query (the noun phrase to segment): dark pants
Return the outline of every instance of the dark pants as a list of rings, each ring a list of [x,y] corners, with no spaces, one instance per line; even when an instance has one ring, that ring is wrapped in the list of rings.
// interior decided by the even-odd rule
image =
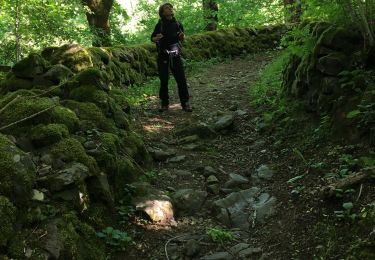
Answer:
[[[159,54],[158,59],[158,66],[160,82],[160,87],[159,96],[163,105],[169,105],[168,83],[169,77],[169,67],[177,83],[178,88],[178,92],[181,104],[183,105],[189,101],[189,96],[187,84],[184,70],[182,61],[180,56],[175,57],[171,58],[167,55]]]

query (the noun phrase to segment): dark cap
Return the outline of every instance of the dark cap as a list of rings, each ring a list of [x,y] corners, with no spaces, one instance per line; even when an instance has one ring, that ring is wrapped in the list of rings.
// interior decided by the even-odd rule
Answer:
[[[172,8],[173,8],[173,5],[169,3],[165,3],[161,5],[160,4],[159,11],[159,16],[162,17],[163,13],[164,7],[168,6]]]

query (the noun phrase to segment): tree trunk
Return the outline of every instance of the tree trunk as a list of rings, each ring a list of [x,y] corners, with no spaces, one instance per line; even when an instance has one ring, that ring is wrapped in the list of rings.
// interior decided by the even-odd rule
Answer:
[[[218,6],[215,0],[203,0],[203,8],[204,18],[207,24],[206,25],[205,30],[209,31],[213,31],[217,29],[218,18],[217,14],[218,10]]]
[[[283,0],[284,4],[285,12],[285,22],[288,24],[296,24],[300,23],[300,18],[302,13],[301,0]]]
[[[20,44],[21,39],[20,30],[21,8],[21,4],[19,0],[16,0],[16,4],[15,13],[16,11],[15,18],[15,39],[16,37],[15,56],[16,62],[18,62],[21,58],[21,42]]]
[[[110,36],[111,34],[109,18],[110,12],[113,5],[114,0],[82,0],[82,4],[87,7],[86,14],[87,19],[94,36],[93,42],[93,46],[111,46],[111,41]]]

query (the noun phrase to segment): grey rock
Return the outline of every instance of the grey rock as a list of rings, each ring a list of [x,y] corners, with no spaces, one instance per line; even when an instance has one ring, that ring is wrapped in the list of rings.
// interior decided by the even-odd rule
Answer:
[[[211,138],[216,136],[217,134],[213,128],[209,125],[205,123],[201,122],[198,123],[193,125],[190,125],[182,129],[177,131],[176,134],[178,136],[182,136],[197,135],[201,138]]]
[[[227,181],[224,185],[225,188],[229,188],[236,187],[240,185],[249,183],[249,179],[241,175],[232,173],[228,176],[230,176],[230,180]]]
[[[217,195],[220,193],[220,187],[218,183],[214,183],[214,184],[207,185],[207,191],[210,193]]]
[[[193,215],[197,212],[200,211],[206,199],[207,195],[208,194],[204,191],[199,191],[191,189],[182,189],[177,191],[172,195],[172,199],[175,207],[179,216],[188,216]]]
[[[44,165],[39,168],[37,170],[39,176],[43,176],[47,175],[52,171],[52,167],[49,165]]]
[[[260,189],[256,187],[252,187],[252,188],[238,192],[234,192],[221,199],[214,202],[214,211],[216,214],[217,219],[229,227],[234,227],[242,230],[247,231],[257,222],[264,223],[266,217],[270,216],[275,212],[276,198],[272,197],[266,193],[260,193]]]
[[[180,144],[184,144],[191,143],[195,142],[199,140],[199,136],[197,135],[190,135],[192,136],[187,136],[180,139],[179,142]]]
[[[146,191],[145,189],[146,194],[142,194],[132,199],[137,211],[141,211],[147,214],[149,217],[155,224],[164,225],[175,225],[176,223],[174,217],[174,213],[173,208],[170,197],[166,195],[163,191],[157,190],[150,186],[146,184]]]
[[[107,175],[103,173],[100,173],[99,175],[92,177],[86,181],[87,188],[91,198],[97,201],[103,201],[110,205],[111,206],[113,206],[114,202],[114,198],[109,184],[108,182]]]
[[[61,240],[59,233],[58,225],[58,221],[54,220],[47,224],[46,229],[46,235],[47,233],[45,240],[44,249],[51,255],[47,258],[50,259],[59,259],[60,257],[60,253],[64,248],[63,242]]]
[[[67,186],[72,184],[76,184],[83,181],[88,175],[89,177],[89,172],[88,168],[84,165],[80,163],[72,163],[66,168],[57,172],[57,173],[42,177],[37,180],[41,186],[46,188],[51,191],[61,191]]]
[[[55,84],[59,84],[62,80],[67,79],[73,76],[74,75],[72,71],[68,68],[65,66],[61,64],[55,64],[57,65],[53,65],[52,68],[47,71],[43,76],[46,79],[51,81]]]
[[[250,245],[245,243],[240,243],[230,248],[229,251],[232,255],[236,255],[241,251],[250,247]]]
[[[260,255],[262,253],[262,249],[260,248],[249,248],[245,249],[239,252],[238,255],[239,259],[250,259],[250,257],[256,255]],[[257,259],[259,259],[258,257]]]
[[[229,254],[231,253],[225,252],[218,252],[216,253],[202,257],[202,258],[199,259],[201,260],[230,260],[234,259],[232,255]]]
[[[184,155],[180,155],[182,156],[178,156],[171,158],[167,159],[167,162],[170,162],[175,163],[184,161],[186,158],[186,156]]]
[[[205,168],[204,166],[203,174],[204,176],[215,175],[217,174],[217,172],[214,168],[210,166],[206,166]]]
[[[214,184],[219,182],[219,181],[215,175],[211,175],[206,179],[206,183],[209,184]]]
[[[169,150],[165,151],[158,149],[149,149],[149,151],[154,160],[159,161],[164,161],[171,157],[175,155],[177,153],[173,150]]]
[[[86,148],[84,149],[91,150],[96,149],[97,147],[96,143],[93,141],[86,141],[83,146]]]
[[[236,115],[241,117],[242,116],[248,115],[247,114],[247,112],[242,110],[236,110],[235,113]]]
[[[228,114],[221,117],[215,122],[213,127],[215,131],[218,131],[229,128],[231,125],[232,127],[235,117],[235,115],[233,114]]]
[[[205,148],[203,144],[199,144],[193,143],[191,144],[189,144],[182,146],[183,151],[184,150],[191,151],[204,150],[204,148]]]
[[[194,239],[189,239],[184,246],[184,251],[186,256],[193,257],[200,253],[201,247],[199,243],[199,242]]]
[[[261,165],[256,171],[256,173],[251,176],[255,179],[265,180],[269,181],[272,180],[273,174],[274,176],[274,171],[271,169],[266,165]]]
[[[52,165],[53,161],[53,159],[52,155],[47,153],[47,154],[42,155],[40,159],[41,162],[48,165]]]
[[[37,201],[44,201],[45,199],[45,194],[42,192],[38,190],[34,189],[33,188],[32,195],[32,200]]]
[[[175,174],[182,177],[187,177],[192,176],[192,173],[190,171],[182,170],[178,170],[174,171],[174,173]]]

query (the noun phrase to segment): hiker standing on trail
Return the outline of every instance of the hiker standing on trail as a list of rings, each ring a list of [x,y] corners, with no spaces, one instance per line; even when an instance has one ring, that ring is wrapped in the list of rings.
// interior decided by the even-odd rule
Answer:
[[[174,16],[173,7],[170,3],[164,3],[159,8],[159,12],[160,20],[156,25],[151,37],[151,41],[157,43],[158,55],[157,63],[160,81],[160,85],[159,96],[161,101],[161,105],[158,111],[163,112],[169,110],[169,98],[168,89],[169,69],[170,69],[177,83],[179,96],[182,108],[185,112],[192,112],[192,109],[189,103],[189,96],[187,84],[181,56],[181,48],[180,41],[183,41],[185,36],[182,24],[177,21]]]

